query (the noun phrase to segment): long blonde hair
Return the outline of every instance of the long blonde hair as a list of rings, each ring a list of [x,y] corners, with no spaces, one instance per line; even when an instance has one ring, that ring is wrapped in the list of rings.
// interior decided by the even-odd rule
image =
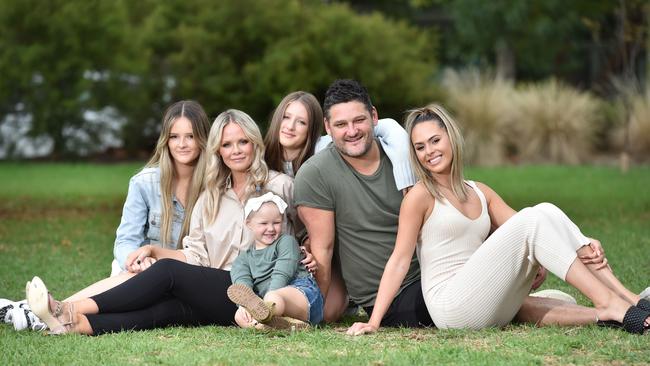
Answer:
[[[291,161],[294,174],[296,174],[301,165],[310,157],[315,154],[315,146],[322,132],[323,118],[323,112],[317,99],[312,94],[302,91],[297,91],[291,93],[284,97],[275,110],[269,125],[264,141],[266,147],[265,156],[265,160],[270,168],[280,172],[284,172],[284,149],[281,145],[279,139],[280,130],[282,121],[287,108],[292,102],[298,102],[302,104],[307,111],[308,123],[307,138],[304,145],[296,158]]]
[[[183,100],[169,106],[164,114],[161,132],[153,155],[145,167],[156,167],[160,168],[161,214],[161,246],[171,242],[171,230],[174,211],[172,207],[173,197],[173,182],[176,175],[173,159],[169,151],[168,143],[172,127],[175,121],[182,117],[186,118],[191,122],[193,137],[200,151],[195,163],[190,185],[188,187],[185,215],[176,247],[181,248],[181,239],[188,234],[191,215],[194,205],[203,189],[206,163],[206,154],[204,154],[206,148],[208,132],[210,128],[210,122],[202,106],[197,102],[189,100]]]
[[[435,122],[438,126],[446,131],[451,145],[452,155],[450,187],[454,195],[462,202],[466,201],[468,196],[468,191],[464,181],[463,169],[464,141],[458,125],[442,106],[435,104],[431,104],[424,107],[415,109],[409,111],[405,123],[405,127],[410,139],[414,128],[418,123],[427,122]],[[413,144],[411,142],[410,147],[410,156],[411,162],[419,179],[425,186],[428,191],[437,199],[444,199],[439,189],[439,185],[430,173],[419,161]]]
[[[258,126],[249,115],[242,111],[234,109],[229,109],[217,116],[210,130],[207,147],[207,169],[205,186],[206,192],[206,200],[203,215],[209,224],[215,222],[219,209],[220,196],[227,190],[231,171],[225,164],[219,154],[223,133],[225,126],[231,123],[238,125],[254,147],[252,163],[249,168],[244,192],[243,201],[258,188],[263,188],[268,179],[269,171],[264,159],[264,146],[262,136]]]

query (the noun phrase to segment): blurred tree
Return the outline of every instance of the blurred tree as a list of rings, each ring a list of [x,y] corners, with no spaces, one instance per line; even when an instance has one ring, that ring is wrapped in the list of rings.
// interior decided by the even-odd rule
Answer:
[[[552,76],[566,80],[576,85],[589,87],[601,93],[609,91],[611,77],[621,75],[638,75],[642,78],[650,62],[648,51],[650,2],[646,0],[575,0],[571,1],[553,0],[536,0],[518,1],[498,0],[487,2],[479,0],[398,0],[401,5],[419,9],[423,13],[433,12],[445,14],[438,17],[437,25],[447,28],[441,40],[441,60],[447,64],[462,65],[494,66],[501,76],[523,80],[538,80]]]
[[[223,1],[217,4],[207,0],[173,0],[157,4],[142,26],[142,48],[148,51],[150,68],[148,80],[158,79],[148,86],[165,91],[162,98],[156,99],[164,104],[173,100],[192,98],[202,103],[209,115],[213,116],[227,108],[239,108],[247,112],[264,127],[272,110],[284,95],[298,89],[310,91],[319,97],[335,78],[350,77],[359,79],[370,89],[375,102],[382,111],[397,118],[404,108],[430,100],[434,94],[431,77],[435,71],[436,37],[400,22],[390,21],[378,14],[367,16],[358,15],[344,5],[327,5],[317,1],[279,0],[261,1],[257,0]],[[129,125],[143,123],[134,119]]]
[[[204,0],[128,1],[90,0],[5,0],[0,10],[0,74],[0,116],[22,116],[31,118],[30,136],[50,136],[54,142],[54,156],[63,156],[85,150],[79,146],[96,144],[103,123],[89,123],[85,115],[87,111],[107,111],[112,118],[125,120],[120,130],[124,147],[131,152],[149,150],[155,143],[164,109],[170,102],[182,99],[194,99],[201,103],[211,117],[228,108],[238,108],[248,112],[263,126],[274,107],[285,94],[296,89],[308,90],[320,97],[329,84],[336,78],[347,77],[359,79],[368,87],[382,115],[397,117],[404,108],[430,101],[435,91],[431,80],[436,68],[436,38],[434,32],[425,32],[399,21],[390,21],[380,14],[358,15],[345,5],[306,0],[226,0],[219,2]]]
[[[122,126],[120,137],[123,145],[129,155],[144,159],[155,146],[160,128],[161,117],[170,101],[168,76],[171,72],[167,62],[167,55],[172,49],[173,45],[169,40],[170,34],[165,28],[157,35],[151,28],[151,24],[158,19],[157,13],[164,10],[167,2],[152,0],[124,1],[127,20],[124,25],[124,31],[126,35],[125,48],[128,52],[128,57],[120,57],[124,64],[117,64],[118,68],[125,70],[119,77],[119,82],[112,83],[110,88],[102,90],[110,94],[110,101],[126,121]]]
[[[99,110],[108,105],[109,93],[96,93],[97,88],[112,89],[108,86],[121,72],[120,67],[125,65],[121,57],[125,48],[125,11],[122,1],[18,0],[4,0],[0,9],[0,91],[0,116],[10,115],[31,122],[28,134],[34,137],[47,135],[53,140],[53,156],[66,156],[80,149],[80,144],[90,146],[95,144],[103,126],[99,124],[91,125],[87,123],[83,113],[89,110]]]
[[[335,5],[306,8],[294,17],[300,30],[273,44],[268,48],[259,62],[252,64],[245,69],[245,77],[253,88],[253,94],[268,101],[266,111],[273,107],[287,91],[302,89],[310,91],[321,97],[334,78],[352,78],[360,80],[368,89],[381,115],[392,117],[399,120],[404,109],[432,101],[435,95],[435,87],[432,78],[436,71],[436,48],[437,40],[434,32],[425,32],[408,25],[403,21],[390,21],[378,13],[360,16],[351,11],[347,5]],[[268,91],[274,92],[269,96]]]
[[[472,0],[450,0],[445,2],[450,15],[453,20],[456,42],[451,50],[459,59],[478,61],[482,60],[495,64],[497,73],[506,78],[539,79],[554,75],[566,78],[580,70],[588,60],[587,44],[591,37],[590,31],[584,22],[601,23],[612,8],[611,1],[574,0],[569,2],[561,0],[542,0],[516,1],[498,0],[487,2]]]

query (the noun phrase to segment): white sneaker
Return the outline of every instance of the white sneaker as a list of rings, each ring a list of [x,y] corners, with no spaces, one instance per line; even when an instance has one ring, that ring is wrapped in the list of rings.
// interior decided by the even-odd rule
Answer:
[[[12,309],[19,307],[22,304],[26,304],[26,300],[18,301],[18,302],[6,299],[0,299],[0,320],[8,324],[12,322]]]
[[[574,304],[578,304],[577,303],[576,299],[572,296],[562,291],[554,289],[548,289],[540,291],[533,293],[531,293],[530,296],[545,298],[550,298],[555,299]]]
[[[639,294],[639,295],[641,299],[645,299],[649,301],[650,301],[650,287],[648,287],[643,291]]]
[[[6,299],[0,299],[0,320],[6,323],[10,323],[12,321],[9,319],[7,319],[7,315],[8,311],[14,307],[13,303],[15,303],[13,301]]]
[[[14,329],[18,331],[28,329],[39,331],[47,329],[46,324],[39,319],[31,310],[26,302],[21,302],[17,307],[13,307],[10,311],[9,310]]]

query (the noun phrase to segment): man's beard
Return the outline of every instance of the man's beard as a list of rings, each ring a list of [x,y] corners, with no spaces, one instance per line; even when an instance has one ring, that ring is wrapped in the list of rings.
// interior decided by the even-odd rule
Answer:
[[[363,157],[365,155],[371,150],[374,139],[374,134],[366,135],[366,141],[362,150],[358,152],[351,152],[345,148],[345,141],[343,142],[343,146],[341,146],[335,142],[334,144],[337,150],[341,154],[348,157],[355,158]]]

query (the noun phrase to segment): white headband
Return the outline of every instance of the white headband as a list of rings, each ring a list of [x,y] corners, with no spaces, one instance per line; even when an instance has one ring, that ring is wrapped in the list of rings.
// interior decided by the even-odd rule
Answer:
[[[262,204],[267,202],[271,202],[275,203],[279,210],[282,215],[287,207],[287,204],[280,197],[276,195],[271,192],[267,192],[262,196],[248,199],[245,205],[245,218],[249,218],[248,217],[252,211],[258,211]]]

